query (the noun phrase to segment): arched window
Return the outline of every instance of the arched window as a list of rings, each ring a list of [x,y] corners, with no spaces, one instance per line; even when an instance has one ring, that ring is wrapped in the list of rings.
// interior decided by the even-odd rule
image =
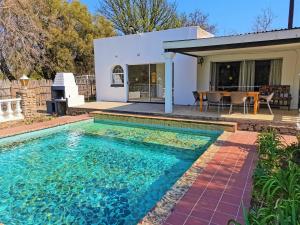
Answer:
[[[116,65],[112,70],[112,82],[111,86],[116,86],[120,87],[124,86],[124,72],[123,68],[119,65]]]

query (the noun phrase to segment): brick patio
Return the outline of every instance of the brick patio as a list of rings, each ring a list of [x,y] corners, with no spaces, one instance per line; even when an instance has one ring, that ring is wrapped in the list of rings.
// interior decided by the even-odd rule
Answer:
[[[257,133],[239,131],[230,135],[227,139],[221,143],[219,151],[215,154],[214,158],[209,162],[202,173],[198,177],[191,187],[175,206],[165,222],[166,225],[226,225],[229,219],[235,219],[243,224],[243,213],[242,202],[247,209],[250,205],[252,185],[252,174],[255,167],[256,153],[255,143],[257,137]],[[283,140],[290,143],[296,141],[296,137],[285,136]]]

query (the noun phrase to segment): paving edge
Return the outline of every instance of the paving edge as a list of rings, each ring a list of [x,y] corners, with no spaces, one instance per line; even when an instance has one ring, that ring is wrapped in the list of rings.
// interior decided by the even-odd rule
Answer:
[[[80,118],[76,120],[72,121],[68,121],[64,122],[59,121],[55,124],[44,125],[43,127],[39,128],[32,128],[27,130],[19,131],[21,132],[10,133],[6,135],[1,135],[0,138],[1,139],[23,134],[32,132],[37,131],[38,131],[50,128],[61,126],[78,122],[86,120],[91,120],[94,118],[90,117],[85,117],[87,118]]]
[[[220,148],[222,142],[228,139],[231,134],[230,132],[225,132],[219,136],[215,142],[211,144],[208,148],[192,165],[177,181],[156,204],[137,225],[162,225],[168,217],[172,212],[172,210],[185,194],[205,168],[207,164],[211,161]]]

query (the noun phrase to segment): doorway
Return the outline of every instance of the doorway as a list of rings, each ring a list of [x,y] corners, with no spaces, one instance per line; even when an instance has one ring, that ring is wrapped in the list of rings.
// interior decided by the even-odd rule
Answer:
[[[160,63],[158,64],[152,64],[132,65],[128,65],[128,86],[129,90],[128,93],[128,97],[129,101],[134,102],[145,102],[160,103],[164,103],[165,89],[165,63]]]

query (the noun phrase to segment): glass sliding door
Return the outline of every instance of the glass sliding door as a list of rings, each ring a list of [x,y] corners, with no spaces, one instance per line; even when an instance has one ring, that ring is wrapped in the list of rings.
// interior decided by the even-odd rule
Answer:
[[[165,68],[164,64],[146,64],[142,65],[129,65],[128,68],[129,92],[129,101],[144,102],[164,102],[165,72]]]
[[[129,101],[148,101],[150,97],[149,84],[149,65],[147,64],[145,65],[129,65],[128,67],[128,71],[129,91]]]
[[[150,97],[150,101],[153,102],[164,102],[164,98],[165,82],[165,65],[163,64],[151,64],[150,67],[150,93],[151,93]]]

